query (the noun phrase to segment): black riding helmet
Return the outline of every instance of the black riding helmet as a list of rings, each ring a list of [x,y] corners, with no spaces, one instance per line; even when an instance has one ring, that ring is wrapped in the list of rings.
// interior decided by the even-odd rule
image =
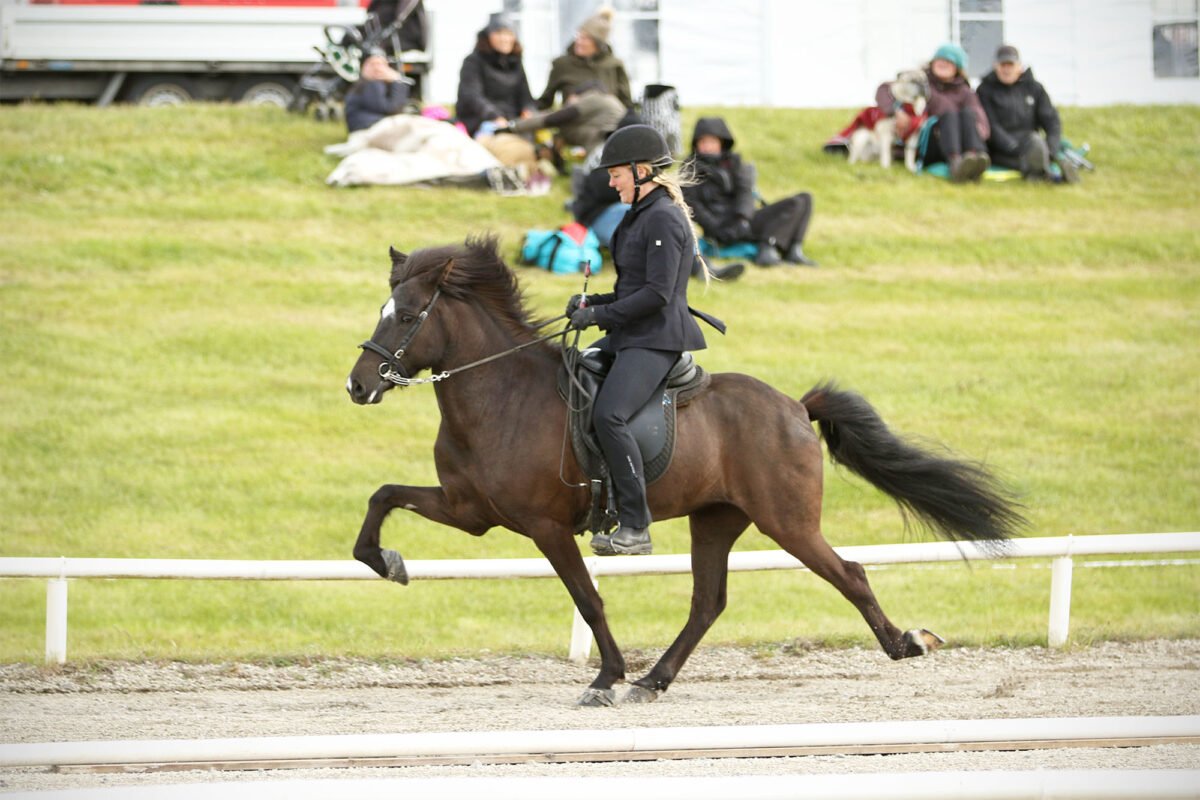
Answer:
[[[673,158],[665,139],[655,128],[644,124],[633,124],[619,129],[609,136],[604,145],[598,167],[604,169],[619,166],[629,165],[634,174],[634,181],[637,188],[634,197],[635,204],[640,193],[640,186],[651,180],[672,162]],[[652,171],[644,178],[638,178],[636,167],[637,163],[649,163]]]

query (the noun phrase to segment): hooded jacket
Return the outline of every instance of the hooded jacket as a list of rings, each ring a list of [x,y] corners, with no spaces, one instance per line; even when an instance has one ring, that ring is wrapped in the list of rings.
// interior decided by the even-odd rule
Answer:
[[[692,139],[692,152],[685,161],[694,171],[697,183],[683,188],[685,199],[692,210],[694,219],[707,236],[722,242],[735,241],[734,226],[739,219],[749,220],[755,213],[755,198],[756,170],[753,164],[744,162],[739,154],[733,151],[735,141],[725,121],[719,117],[705,117],[697,120]],[[696,152],[696,141],[704,135],[716,136],[722,142],[722,152],[717,155],[706,155]]]
[[[1020,155],[1029,134],[1040,130],[1045,132],[1048,147],[1052,157],[1058,152],[1061,142],[1061,120],[1042,84],[1035,80],[1031,69],[1027,68],[1012,85],[1002,83],[994,71],[987,74],[981,81],[977,93],[991,125],[991,137],[988,142],[989,149],[1008,155]]]
[[[597,80],[629,110],[634,106],[628,77],[623,62],[614,55],[609,45],[600,45],[594,55],[586,59],[575,55],[570,44],[565,54],[553,60],[545,91],[536,101],[537,108],[546,109],[554,106],[556,95],[561,94],[564,99],[573,88],[588,81]]]
[[[525,111],[533,111],[536,105],[532,97],[518,44],[510,54],[498,53],[490,46],[486,29],[479,32],[475,50],[464,59],[460,72],[456,109],[459,119],[473,137],[483,121],[502,117],[514,122]]]

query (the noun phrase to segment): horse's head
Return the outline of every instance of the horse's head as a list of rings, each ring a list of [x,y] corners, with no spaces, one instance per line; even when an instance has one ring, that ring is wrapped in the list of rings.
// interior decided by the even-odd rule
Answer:
[[[441,354],[442,338],[430,330],[420,333],[427,325],[441,295],[441,284],[454,262],[452,248],[435,248],[416,251],[411,257],[390,247],[392,263],[391,294],[381,309],[379,321],[372,336],[360,346],[364,350],[354,365],[347,382],[347,390],[355,404],[371,404],[380,402],[385,392],[397,385],[405,385],[419,372],[434,365]]]

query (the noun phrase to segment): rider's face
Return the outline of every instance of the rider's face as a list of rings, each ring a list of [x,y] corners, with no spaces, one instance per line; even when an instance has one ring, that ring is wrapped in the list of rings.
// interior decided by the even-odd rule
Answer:
[[[632,204],[635,187],[633,173],[630,166],[623,165],[608,168],[609,180],[609,186],[617,190],[622,203]]]

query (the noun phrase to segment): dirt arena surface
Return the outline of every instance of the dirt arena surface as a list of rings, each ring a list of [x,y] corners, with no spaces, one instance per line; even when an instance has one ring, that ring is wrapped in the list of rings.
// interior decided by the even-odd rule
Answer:
[[[1044,649],[952,648],[927,657],[891,663],[881,651],[777,645],[752,648],[700,647],[670,691],[653,704],[587,710],[573,705],[596,671],[558,658],[510,656],[383,662],[331,659],[285,665],[110,662],[54,668],[0,664],[0,738],[4,743],[134,739],[170,739],[462,731],[583,729],[964,719],[1200,715],[1200,640],[1106,643],[1060,651]],[[1171,744],[1136,748],[1082,748],[995,752],[501,765],[424,766],[260,771],[191,771],[131,774],[61,774],[42,768],[0,768],[0,792],[215,781],[374,777],[432,777],[741,775],[978,770],[1200,768],[1200,745]],[[636,652],[628,656],[631,677],[642,674],[659,654]]]

